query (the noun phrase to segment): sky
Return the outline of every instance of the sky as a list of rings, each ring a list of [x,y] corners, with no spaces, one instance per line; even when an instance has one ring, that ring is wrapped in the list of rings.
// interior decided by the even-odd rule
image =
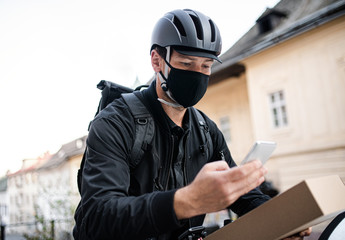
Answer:
[[[87,134],[87,128],[97,109],[100,93],[96,86],[103,78],[132,88],[136,78],[142,83],[147,82],[153,75],[149,54],[151,33],[156,22],[168,11],[187,8],[197,10],[212,18],[221,32],[223,43],[223,53],[227,50],[254,25],[257,18],[269,7],[274,7],[279,0],[175,0],[171,1],[159,0],[93,0],[0,0],[0,167],[0,177],[5,175],[8,170],[14,172],[20,169],[23,159],[36,158],[48,151],[55,153],[62,145]]]

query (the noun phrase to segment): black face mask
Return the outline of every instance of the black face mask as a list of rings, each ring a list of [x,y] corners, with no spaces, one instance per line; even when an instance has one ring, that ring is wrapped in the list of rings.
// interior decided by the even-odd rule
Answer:
[[[164,75],[160,72],[162,76],[166,82],[166,87],[162,87],[164,91],[170,90],[172,96],[176,102],[186,108],[194,105],[199,102],[199,101],[204,95],[207,89],[208,84],[209,80],[209,75],[206,75],[199,72],[178,69],[173,67],[167,62],[166,63],[171,69],[167,79],[166,79]]]

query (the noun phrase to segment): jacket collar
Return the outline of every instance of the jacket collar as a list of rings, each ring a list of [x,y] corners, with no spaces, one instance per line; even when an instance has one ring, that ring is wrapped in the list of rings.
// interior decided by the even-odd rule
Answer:
[[[156,123],[157,123],[162,127],[170,132],[173,131],[179,131],[181,130],[176,130],[174,129],[178,129],[185,130],[190,129],[191,123],[191,118],[190,120],[191,113],[191,109],[187,107],[187,110],[183,120],[183,129],[176,125],[168,116],[165,112],[161,104],[158,100],[158,96],[156,90],[156,80],[154,80],[149,87],[149,88],[142,91],[142,95],[143,97],[144,103],[149,110],[153,117]]]

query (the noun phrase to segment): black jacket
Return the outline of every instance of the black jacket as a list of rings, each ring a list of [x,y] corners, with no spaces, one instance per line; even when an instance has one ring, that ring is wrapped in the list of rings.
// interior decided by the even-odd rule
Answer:
[[[171,146],[174,146],[174,139],[170,120],[165,113],[157,99],[154,81],[149,88],[141,92],[141,98],[151,113],[155,122],[155,131],[151,151],[147,152],[145,157],[135,169],[130,169],[128,157],[132,147],[135,130],[134,120],[122,98],[116,100],[102,111],[92,122],[87,142],[86,160],[83,173],[81,192],[81,201],[75,213],[76,225],[74,229],[74,239],[103,239],[134,239],[138,240],[150,238],[163,239],[175,239],[184,229],[203,224],[204,215],[183,221],[178,221],[173,208],[173,200],[176,189],[170,189],[168,182],[170,178],[173,156],[176,157]],[[188,109],[185,123],[186,131],[183,136],[183,147],[177,149],[183,155],[184,184],[191,183],[199,171],[207,162],[219,160],[217,153],[222,151],[226,160],[231,167],[235,166],[223,136],[215,124],[207,116],[202,113],[210,130],[213,146],[213,156],[209,156],[208,151],[201,151],[199,146],[203,145],[197,117],[193,109]],[[237,200],[230,208],[239,215],[243,215],[269,199],[266,195],[255,189]]]

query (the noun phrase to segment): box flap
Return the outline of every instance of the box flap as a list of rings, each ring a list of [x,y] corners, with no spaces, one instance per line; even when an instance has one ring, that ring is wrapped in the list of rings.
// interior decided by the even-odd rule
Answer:
[[[236,240],[269,240],[280,239],[298,232],[335,216],[340,212],[345,210],[345,187],[339,176],[324,177],[306,180],[296,185],[243,216],[232,223],[207,236],[205,240],[223,240],[236,238]]]

